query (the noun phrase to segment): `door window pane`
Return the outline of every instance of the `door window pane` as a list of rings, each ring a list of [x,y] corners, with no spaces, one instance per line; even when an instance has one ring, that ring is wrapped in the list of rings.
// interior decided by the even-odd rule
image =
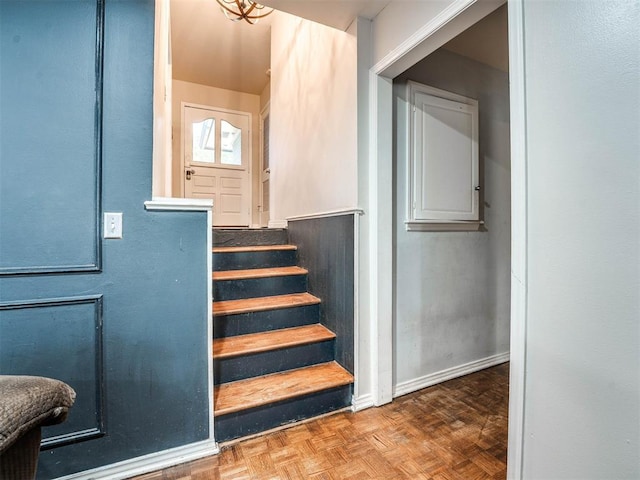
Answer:
[[[222,119],[221,124],[221,163],[227,165],[236,165],[240,166],[242,163],[241,143],[242,139],[241,129],[237,128],[230,123]]]
[[[193,161],[203,163],[215,163],[215,118],[209,118],[199,122],[195,122],[192,124],[193,138]]]

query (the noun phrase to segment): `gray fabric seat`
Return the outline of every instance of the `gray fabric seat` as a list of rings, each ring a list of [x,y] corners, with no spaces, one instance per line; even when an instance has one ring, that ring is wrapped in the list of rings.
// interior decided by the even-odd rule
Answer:
[[[72,388],[60,381],[42,377],[26,376],[0,375],[0,480],[26,480],[35,478],[41,435],[41,427],[61,423],[67,418],[68,413],[74,402],[76,394]]]

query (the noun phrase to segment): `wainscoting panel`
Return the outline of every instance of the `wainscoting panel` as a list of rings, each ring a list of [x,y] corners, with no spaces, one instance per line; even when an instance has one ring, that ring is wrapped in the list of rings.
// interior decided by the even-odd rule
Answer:
[[[103,0],[65,0],[53,2],[29,2],[13,0],[2,0],[0,4],[0,70],[2,74],[0,129],[2,133],[0,152],[3,162],[0,182],[0,275],[95,271],[101,268],[100,248],[102,119],[102,64]]]
[[[102,295],[61,299],[52,299],[0,304],[0,374],[45,376],[64,381],[76,391],[77,397],[67,421],[59,425],[47,427],[43,430],[43,449],[96,437],[104,433],[103,403],[102,320]]]
[[[308,288],[309,292],[321,298],[321,322],[336,334],[336,359],[341,365],[352,373],[354,372],[354,278],[355,258],[354,253],[355,223],[355,213],[348,214],[304,219],[290,219],[288,223],[290,242],[298,247],[299,265],[309,269]]]

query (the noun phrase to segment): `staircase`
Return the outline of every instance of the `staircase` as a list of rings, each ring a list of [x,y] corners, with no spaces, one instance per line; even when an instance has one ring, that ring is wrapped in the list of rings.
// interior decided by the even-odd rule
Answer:
[[[214,337],[213,341],[215,436],[218,441],[225,441],[261,432],[282,425],[336,410],[350,405],[353,376],[335,361],[335,334],[319,323],[321,300],[307,292],[307,270],[296,265],[296,247],[288,244],[286,230],[214,230],[213,272],[213,295]]]

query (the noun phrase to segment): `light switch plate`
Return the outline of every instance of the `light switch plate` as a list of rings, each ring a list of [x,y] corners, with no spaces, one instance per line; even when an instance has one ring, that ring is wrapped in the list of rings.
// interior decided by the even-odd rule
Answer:
[[[122,239],[122,212],[114,213],[110,213],[104,212],[103,230],[103,234],[105,239]]]

